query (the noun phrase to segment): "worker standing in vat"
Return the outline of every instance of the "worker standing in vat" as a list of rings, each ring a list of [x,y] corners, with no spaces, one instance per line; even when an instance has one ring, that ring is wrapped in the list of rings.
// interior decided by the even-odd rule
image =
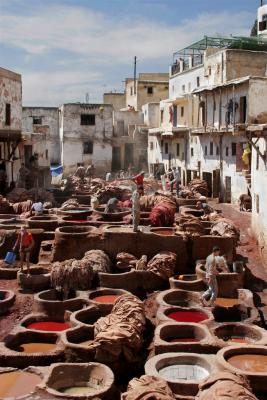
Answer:
[[[119,211],[118,204],[118,199],[114,197],[114,198],[109,199],[109,200],[105,208],[104,213],[115,213]]]
[[[143,171],[141,171],[141,173],[133,177],[132,179],[137,185],[137,189],[140,194],[140,195],[144,195],[144,182],[145,172]]]
[[[179,170],[174,167],[172,169],[173,176],[173,180],[170,182],[171,188],[171,193],[173,190],[174,183],[176,187],[176,195],[179,196],[179,192],[180,188],[181,178]]]
[[[27,227],[26,226],[22,226],[15,244],[13,250],[15,252],[17,247],[19,247],[20,263],[20,268],[23,273],[23,269],[24,259],[26,259],[27,273],[29,276],[30,274],[30,253],[34,245],[34,240],[31,233],[27,231]]]
[[[74,176],[76,176],[83,180],[84,180],[85,174],[86,172],[84,167],[83,164],[79,163],[77,163],[77,168],[74,174]]]
[[[138,190],[134,190],[131,200],[132,200],[132,214],[133,226],[133,230],[134,232],[138,232],[138,226],[140,222],[140,196]]]
[[[208,306],[213,306],[218,295],[218,290],[217,277],[218,273],[217,269],[218,257],[220,254],[220,248],[216,245],[213,249],[212,254],[211,254],[207,257],[205,266],[206,272],[206,279],[208,286],[208,288],[204,293],[202,297],[202,304],[205,306],[210,305]],[[211,301],[208,305],[207,301]]]

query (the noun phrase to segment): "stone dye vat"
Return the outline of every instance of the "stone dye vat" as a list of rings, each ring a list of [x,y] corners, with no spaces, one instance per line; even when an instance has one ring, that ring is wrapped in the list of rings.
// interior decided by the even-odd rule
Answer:
[[[196,292],[204,291],[206,290],[206,286],[202,279],[198,279],[196,274],[187,274],[183,275],[178,275],[174,277],[169,278],[170,286],[173,289],[179,289],[191,291],[198,291]]]
[[[68,216],[72,218],[74,220],[80,220],[85,219],[92,214],[92,209],[90,208],[81,207],[80,208],[76,208],[65,210],[61,210],[60,208],[57,212],[58,215]]]
[[[16,297],[14,292],[10,290],[0,290],[0,315],[6,313],[13,305],[15,301]]]
[[[39,228],[44,229],[44,231],[55,231],[55,230],[58,226],[58,217],[56,216],[49,216],[43,215],[41,216],[33,216],[29,218],[28,219],[27,221],[30,228],[34,228],[38,229]]]
[[[220,350],[217,355],[217,359],[221,366],[227,370],[233,373],[244,375],[248,379],[253,390],[257,392],[262,392],[267,391],[267,347],[264,346],[250,345],[247,344],[242,346],[232,346],[226,347]]]
[[[251,325],[239,323],[231,323],[233,324],[224,323],[214,329],[213,330],[214,335],[225,342],[230,345],[237,344],[243,345],[246,344],[250,344],[267,345],[267,333],[264,329],[260,328],[255,325]]]
[[[49,365],[53,362],[62,361],[64,358],[64,346],[59,340],[59,335],[56,333],[52,333],[32,331],[28,330],[29,331],[22,331],[12,335],[7,336],[4,342],[0,343],[0,362],[2,366],[9,367],[15,367],[24,368],[30,365]]]
[[[215,362],[215,356],[211,355],[201,355],[194,353],[166,353],[150,358],[145,365],[145,371],[147,375],[159,376],[166,380],[168,384],[174,393],[179,396],[195,396],[198,391],[198,385],[212,373],[210,372],[215,372],[217,369]]]
[[[78,291],[74,291],[70,294],[69,299],[63,300],[63,295],[59,292],[54,289],[44,291],[40,292],[34,295],[34,300],[36,305],[39,312],[43,312],[49,315],[63,316],[66,310],[75,311],[82,308],[83,304],[86,303],[84,299]]]
[[[89,304],[91,304],[97,307],[101,310],[103,310],[107,312],[111,312],[114,303],[121,295],[130,293],[125,290],[121,289],[116,289],[100,288],[100,289],[89,292],[88,299],[89,297]]]
[[[94,214],[98,215],[105,221],[111,221],[109,222],[116,221],[122,221],[123,218],[128,215],[131,214],[132,210],[129,208],[120,208],[120,211],[113,213],[106,213],[104,212],[105,206],[100,206],[94,209]]]
[[[30,270],[30,275],[18,271],[17,277],[18,283],[21,289],[36,292],[51,288],[50,287],[50,271],[48,268],[36,266],[37,267],[32,267]]]
[[[55,364],[50,367],[48,376],[44,382],[43,387],[48,393],[57,397],[63,397],[69,394],[75,398],[88,399],[105,399],[112,398],[112,393],[114,378],[112,371],[106,366],[102,364],[91,362],[93,363],[80,364],[76,363],[72,364],[67,363],[63,364]]]
[[[0,398],[3,399],[20,398],[26,396],[29,398],[28,396],[35,392],[36,386],[42,382],[42,378],[40,374],[35,373],[32,371],[26,371],[28,370],[23,371],[19,370],[7,371],[4,370],[0,372]]]
[[[93,327],[93,326],[98,319],[105,316],[110,313],[109,312],[109,311],[98,307],[93,305],[90,306],[85,308],[81,310],[79,310],[71,314],[70,318],[70,322],[75,326],[77,325],[81,325],[89,327]]]
[[[61,332],[71,328],[71,324],[65,321],[63,317],[55,317],[52,319],[48,315],[42,314],[33,314],[26,317],[21,321],[20,326],[23,329],[32,330],[42,332]]]
[[[138,281],[137,276],[136,270],[132,270],[130,271],[118,273],[108,273],[100,272],[98,273],[100,286],[102,287],[118,289],[124,289],[131,292],[136,292],[137,288],[142,286],[142,282]]]
[[[62,333],[61,338],[65,348],[65,354],[67,362],[74,362],[78,359],[83,362],[94,361],[95,357],[94,336],[94,326],[76,326],[76,327]]]
[[[171,321],[187,323],[187,322],[192,323],[200,323],[209,324],[213,319],[212,313],[208,309],[192,307],[191,308],[187,308],[175,306],[170,307],[159,307],[157,314],[157,320],[159,323],[164,322]]]
[[[174,236],[176,231],[176,228],[160,227],[158,228],[151,228],[150,231],[152,233],[161,236]]]
[[[205,325],[201,325],[197,323],[185,323],[170,322],[161,324],[155,329],[154,342],[155,354],[174,352],[211,353],[216,352],[216,349],[213,337],[208,329]]]
[[[186,308],[188,308],[200,305],[200,301],[201,297],[200,294],[183,290],[175,289],[172,289],[164,291],[157,295],[156,300],[157,304],[160,306],[178,306]],[[193,321],[187,321],[190,322],[195,322]]]
[[[238,289],[236,297],[232,298],[218,297],[215,302],[215,306],[213,310],[213,314],[216,322],[238,322],[248,320],[248,318],[251,318],[251,314],[254,310],[253,295],[249,290],[245,289]]]

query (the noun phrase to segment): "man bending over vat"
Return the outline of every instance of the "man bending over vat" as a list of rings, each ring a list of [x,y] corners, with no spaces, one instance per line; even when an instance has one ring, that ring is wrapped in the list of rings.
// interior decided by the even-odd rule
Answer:
[[[219,259],[218,258],[220,254],[220,249],[218,246],[214,246],[212,252],[206,259],[205,270],[206,268],[206,280],[208,285],[208,289],[204,293],[202,297],[202,304],[205,306],[210,306],[210,307],[214,306],[215,301],[218,295],[218,291],[217,276],[219,273],[217,269]]]

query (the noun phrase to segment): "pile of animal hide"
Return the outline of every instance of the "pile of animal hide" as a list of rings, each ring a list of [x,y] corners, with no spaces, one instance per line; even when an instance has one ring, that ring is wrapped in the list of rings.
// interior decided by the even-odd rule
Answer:
[[[199,194],[203,196],[207,196],[208,194],[208,189],[207,182],[203,180],[199,179],[193,179],[193,180],[189,182],[188,187],[190,191],[194,194]]]
[[[232,237],[237,241],[239,241],[240,237],[240,230],[234,225],[232,221],[224,218],[217,220],[213,225],[211,229],[211,235],[228,237]]]
[[[199,384],[199,392],[197,396],[196,395],[196,400],[258,400],[252,393],[248,383],[245,377],[236,375],[229,372],[219,372],[214,374],[213,374],[203,383]]]
[[[93,271],[92,266],[83,260],[70,259],[60,262],[55,262],[52,267],[51,274],[51,283],[54,288],[58,290],[64,294],[64,299],[68,298],[68,295],[71,290],[87,290],[91,288],[91,283],[93,279]]]
[[[91,250],[86,252],[82,260],[86,265],[91,267],[94,273],[101,272],[102,272],[106,273],[111,272],[111,262],[107,254],[105,253],[101,250]]]
[[[163,202],[172,205],[175,209],[176,211],[176,201],[175,197],[171,194],[170,193],[156,192],[155,194],[151,195],[145,195],[140,198],[140,207],[141,211],[149,211],[155,206]]]
[[[126,294],[119,297],[115,302],[112,310],[110,314],[97,320],[94,330],[95,338],[93,345],[96,349],[96,360],[100,362],[114,362],[120,359],[126,359],[129,363],[138,360],[138,352],[142,349],[143,339],[143,333],[145,325],[145,314],[143,302],[133,295],[129,294]]]
[[[69,210],[77,208],[79,208],[79,201],[78,203],[77,199],[70,199],[66,201],[62,204],[61,209],[61,210],[66,211],[64,210]]]
[[[135,266],[137,260],[136,257],[131,254],[123,252],[119,253],[118,253],[116,257],[116,267],[121,270],[128,270],[132,267]]]
[[[65,183],[64,188],[65,191],[75,192],[76,191],[81,191],[85,190],[85,187],[84,182],[80,177],[73,175],[69,176],[68,176]]]
[[[94,193],[96,196],[100,204],[105,204],[112,198],[116,198],[121,201],[123,202],[130,199],[131,195],[131,191],[130,190],[126,188],[122,188],[118,186],[115,186],[111,184],[110,184],[104,188],[100,189],[99,189]]]
[[[201,222],[197,217],[190,216],[189,218],[184,220],[184,222],[180,223],[180,229],[181,233],[184,233],[191,236],[201,236],[205,234],[205,228]]]
[[[28,190],[27,190],[23,188],[14,188],[12,191],[7,194],[7,200],[11,202],[12,203],[17,203],[24,202],[30,199],[34,201],[37,196],[39,198],[41,202],[49,202],[54,203],[54,198],[52,193],[45,190],[46,189],[39,188],[37,192],[35,188]]]
[[[160,277],[165,280],[169,280],[168,279],[175,274],[174,273],[176,265],[176,261],[177,257],[175,253],[170,252],[166,251],[162,251],[154,256],[148,263],[147,255],[144,255],[139,259],[131,254],[127,253],[118,253],[117,258],[117,263],[116,265],[118,269],[128,270],[132,268],[139,270],[148,271]]]
[[[194,199],[195,197],[194,193],[190,190],[184,187],[179,191],[179,195],[181,198],[188,199]]]
[[[166,381],[159,377],[156,377],[144,375],[139,378],[135,378],[130,381],[128,385],[127,391],[122,396],[122,400],[175,400],[175,397],[172,391],[169,387]]]
[[[32,205],[33,204],[32,200],[27,200],[27,201],[16,203],[13,204],[13,209],[15,214],[20,214],[29,213],[27,212],[31,211]]]
[[[168,280],[172,275],[173,277],[174,273],[176,265],[176,261],[177,257],[176,254],[168,251],[162,251],[154,256],[148,263],[145,268],[147,269],[145,270],[152,272],[165,280]]]
[[[174,222],[175,217],[176,207],[172,203],[163,201],[153,207],[150,213],[149,218],[151,222],[152,226],[159,227],[157,226],[165,227],[172,226]]]

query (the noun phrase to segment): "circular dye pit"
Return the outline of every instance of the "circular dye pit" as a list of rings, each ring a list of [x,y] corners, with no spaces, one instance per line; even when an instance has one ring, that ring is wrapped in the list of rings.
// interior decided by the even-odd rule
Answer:
[[[32,343],[26,343],[20,344],[18,348],[14,349],[17,351],[25,353],[40,353],[44,352],[44,353],[55,350],[57,346],[55,343],[48,343],[38,342],[34,342]]]
[[[240,303],[239,299],[227,298],[217,298],[215,301],[215,305],[221,307],[228,308],[236,306],[240,304]]]
[[[35,322],[31,323],[25,327],[28,329],[40,331],[46,331],[55,332],[64,331],[72,327],[71,326],[69,323],[63,322],[43,321],[38,321],[40,322]]]
[[[91,346],[94,342],[94,340],[90,339],[76,343],[82,346]]]
[[[167,342],[172,343],[181,343],[179,342],[186,343],[198,343],[200,340],[193,338],[171,338],[173,339],[168,339]]]
[[[188,380],[192,381],[192,380],[196,381],[200,381],[208,377],[209,375],[209,371],[204,368],[198,365],[178,364],[174,365],[167,366],[159,370],[159,375],[164,379],[173,381]]]
[[[240,355],[235,355],[228,358],[227,362],[233,366],[234,367],[243,371],[255,373],[267,373],[267,355],[257,354],[238,354]]]
[[[208,315],[203,312],[199,311],[175,311],[167,314],[167,317],[174,320],[178,322],[192,322],[197,323],[205,320],[209,318]]]
[[[40,376],[36,374],[27,372],[19,371],[12,371],[14,372],[2,373],[0,375],[0,398],[3,399],[14,398],[28,395],[36,389],[36,385],[40,384],[42,380]]]
[[[94,301],[98,303],[109,303],[113,304],[117,299],[117,298],[121,296],[119,295],[100,295],[102,296],[97,296],[92,299]]]
[[[151,231],[152,233],[162,236],[174,236],[175,234],[175,230],[173,229],[153,229],[152,227]]]

